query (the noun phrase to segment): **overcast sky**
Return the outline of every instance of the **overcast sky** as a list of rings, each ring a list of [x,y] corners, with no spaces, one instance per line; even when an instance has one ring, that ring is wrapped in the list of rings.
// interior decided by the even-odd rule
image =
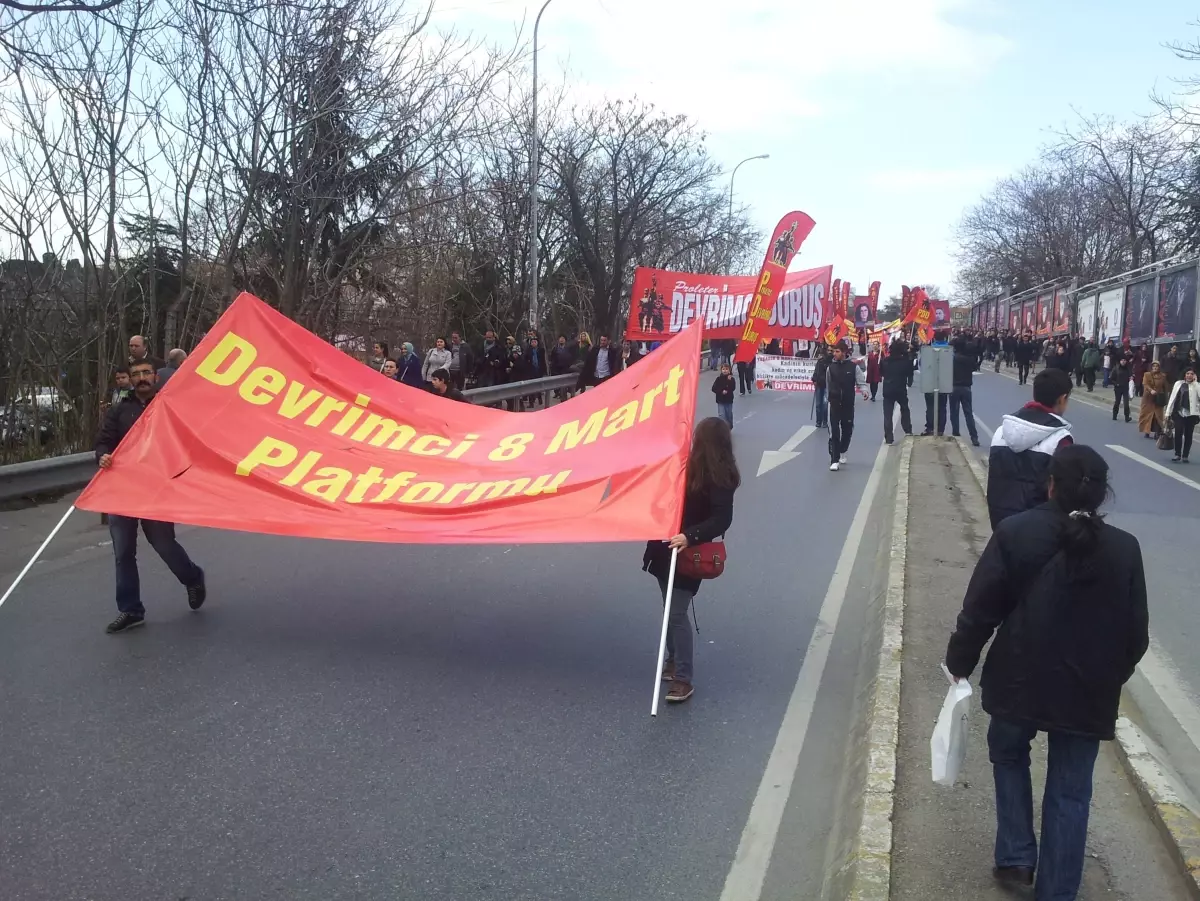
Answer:
[[[769,152],[771,159],[745,164],[736,177],[736,200],[749,206],[764,232],[791,208],[807,211],[818,224],[802,250],[801,268],[829,263],[860,290],[878,277],[887,296],[903,282],[951,285],[955,273],[953,229],[963,210],[997,179],[1032,160],[1039,147],[1076,118],[1073,110],[1130,118],[1151,112],[1150,91],[1176,91],[1175,79],[1200,71],[1177,59],[1164,44],[1199,37],[1200,4],[1171,0],[801,0],[787,5],[774,0],[553,0],[543,17],[540,38],[543,85],[565,81],[579,98],[640,96],[669,112],[689,114],[709,132],[711,152],[729,170],[744,157]],[[528,35],[541,0],[440,0],[435,20],[509,43],[524,20]]]

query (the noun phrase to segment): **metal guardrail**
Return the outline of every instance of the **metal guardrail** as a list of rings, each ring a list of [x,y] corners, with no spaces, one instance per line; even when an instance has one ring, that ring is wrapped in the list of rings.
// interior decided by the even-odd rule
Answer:
[[[86,486],[98,469],[93,452],[84,452],[0,466],[0,501],[5,501],[73,490]],[[578,382],[578,372],[494,386],[473,388],[462,392],[473,404],[485,405],[522,397],[541,394],[545,405],[549,405],[549,396],[552,391],[574,388]]]

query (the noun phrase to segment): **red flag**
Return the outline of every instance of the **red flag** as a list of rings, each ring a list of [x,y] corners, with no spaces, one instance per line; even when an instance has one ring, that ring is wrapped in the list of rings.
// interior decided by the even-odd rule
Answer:
[[[842,279],[835,279],[832,287],[831,296],[831,300],[830,315],[825,318],[829,319],[843,314],[842,297]]]
[[[902,285],[901,314],[901,319],[907,323],[913,303],[913,294],[911,289],[906,285]]]
[[[508,543],[626,541],[666,538],[678,531],[698,380],[702,325],[694,325],[631,368],[570,401],[533,413],[511,413],[454,401],[392,381],[344,354],[249,294],[241,294],[149,406],[115,452],[111,469],[100,471],[76,503],[81,509],[234,530],[307,537],[399,543]]]
[[[757,284],[740,342],[734,357],[734,362],[749,362],[753,359],[762,341],[774,307],[782,286],[787,269],[800,246],[810,233],[816,223],[807,214],[793,210],[779,221],[772,235],[764,261],[758,277]]]

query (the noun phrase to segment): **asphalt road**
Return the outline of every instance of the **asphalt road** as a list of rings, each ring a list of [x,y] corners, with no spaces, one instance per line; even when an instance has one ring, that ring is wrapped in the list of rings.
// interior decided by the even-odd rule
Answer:
[[[1132,423],[1111,420],[1113,392],[1098,385],[1091,395],[1083,388],[1075,389],[1065,417],[1072,423],[1075,441],[1095,447],[1109,463],[1114,497],[1106,509],[1112,523],[1138,536],[1143,551],[1150,602],[1152,649],[1131,686],[1150,733],[1167,751],[1175,770],[1192,791],[1192,803],[1200,808],[1200,689],[1200,558],[1195,549],[1200,520],[1200,457],[1185,467],[1169,463],[1173,453],[1159,450],[1137,432],[1137,399],[1131,402]],[[986,454],[991,435],[1004,416],[1032,398],[1032,386],[1020,386],[1003,368],[999,375],[986,371],[976,374],[973,395],[975,414],[983,425],[980,454]]]
[[[197,615],[149,548],[141,553],[147,628],[111,637],[102,628],[113,615],[111,550],[90,514],[75,524],[0,612],[0,896],[9,899],[520,899],[819,899],[842,817],[847,742],[870,605],[879,592],[898,448],[881,454],[880,404],[860,403],[859,429],[844,472],[828,473],[823,431],[803,439],[796,458],[756,478],[761,452],[782,447],[809,418],[811,395],[767,394],[737,400],[735,442],[745,482],[736,499],[728,573],[700,592],[695,696],[689,704],[648,717],[661,607],[654,581],[640,570],[642,545],[423,547],[295,540],[184,528],[180,538],[209,575],[209,602]],[[6,583],[60,512],[52,507],[0,513],[8,550],[0,551],[0,578]],[[815,626],[849,536],[863,540],[852,569],[841,574],[846,599],[824,663],[806,668],[806,650],[834,625]],[[754,801],[782,790],[763,775],[769,759],[803,738],[786,807],[772,824]],[[762,893],[726,889],[739,843],[766,855],[770,868],[748,878]],[[879,489],[859,537],[849,533],[877,455]],[[795,733],[797,701],[812,708],[803,734]],[[701,414],[714,412],[706,374],[700,394]],[[819,676],[815,697],[802,687]]]

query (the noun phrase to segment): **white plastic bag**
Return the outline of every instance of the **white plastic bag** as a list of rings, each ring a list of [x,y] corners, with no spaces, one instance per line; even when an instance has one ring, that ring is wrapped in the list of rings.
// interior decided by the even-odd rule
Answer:
[[[1134,382],[1131,378],[1128,384],[1128,397],[1131,399],[1135,398],[1136,394]]]
[[[947,668],[942,664],[942,671],[951,683],[930,741],[932,778],[935,784],[952,786],[959,776],[966,753],[972,689],[966,678],[955,682]]]

